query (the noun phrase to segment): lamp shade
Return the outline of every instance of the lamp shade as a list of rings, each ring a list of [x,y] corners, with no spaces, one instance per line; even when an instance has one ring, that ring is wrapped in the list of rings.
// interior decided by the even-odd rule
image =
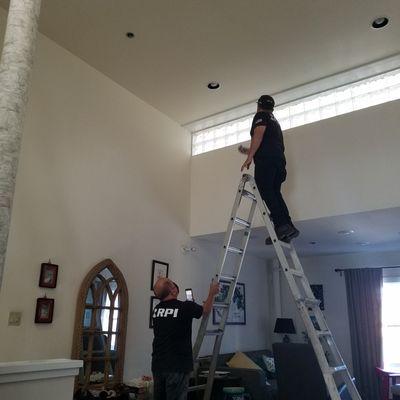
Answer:
[[[288,318],[277,318],[275,324],[274,333],[289,334],[296,334],[296,330],[292,319]]]

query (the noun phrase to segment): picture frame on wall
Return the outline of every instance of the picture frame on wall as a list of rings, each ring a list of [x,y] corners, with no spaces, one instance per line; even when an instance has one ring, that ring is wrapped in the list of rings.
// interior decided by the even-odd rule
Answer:
[[[150,291],[151,290],[153,290],[154,286],[158,279],[163,278],[167,278],[169,273],[169,265],[168,263],[156,260],[153,260],[152,263],[151,285]]]
[[[149,323],[149,328],[152,329],[153,329],[153,315],[154,309],[160,302],[160,300],[154,296],[151,296],[150,301],[150,306]]]
[[[246,306],[245,287],[245,283],[237,283],[231,305],[230,305],[228,318],[226,325],[246,325]],[[216,303],[221,302],[226,302],[230,285],[230,282],[221,280],[220,283],[220,292],[218,296],[216,296],[215,301]],[[225,308],[220,308],[216,305],[213,309],[213,324],[217,326],[220,322]]]
[[[324,297],[323,285],[321,284],[311,284],[310,286],[313,293],[316,299],[320,301],[320,303],[319,305],[321,310],[325,310]]]
[[[57,284],[58,269],[58,265],[50,263],[42,263],[41,265],[41,269],[39,281],[39,287],[51,288],[55,288]]]
[[[53,318],[54,306],[54,299],[50,299],[50,298],[45,297],[43,298],[38,298],[37,300],[35,318],[35,323],[52,323]]]

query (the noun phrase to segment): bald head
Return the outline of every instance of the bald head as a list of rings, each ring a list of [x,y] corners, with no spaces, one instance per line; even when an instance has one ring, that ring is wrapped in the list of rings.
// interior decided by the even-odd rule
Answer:
[[[154,286],[153,290],[157,298],[161,300],[166,300],[175,299],[178,297],[179,291],[178,286],[171,280],[167,278],[161,278],[159,279],[158,279]]]

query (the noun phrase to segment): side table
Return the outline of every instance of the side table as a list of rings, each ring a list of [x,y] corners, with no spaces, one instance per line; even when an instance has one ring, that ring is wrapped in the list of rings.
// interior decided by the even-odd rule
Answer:
[[[400,371],[394,372],[396,371],[392,371],[386,370],[382,368],[376,367],[376,370],[380,380],[380,384],[381,400],[388,400],[390,399],[389,394],[390,396],[390,388],[391,386],[396,384],[396,380],[400,377]]]

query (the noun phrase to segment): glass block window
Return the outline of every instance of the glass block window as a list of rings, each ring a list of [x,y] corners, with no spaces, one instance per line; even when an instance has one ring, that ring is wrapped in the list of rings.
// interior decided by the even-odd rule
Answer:
[[[289,129],[358,110],[394,100],[400,99],[400,69],[392,71],[350,84],[333,89],[276,107],[274,113],[280,123],[283,131]],[[232,121],[192,133],[192,155],[196,155],[243,142],[250,139],[249,133],[253,114],[236,119]]]

